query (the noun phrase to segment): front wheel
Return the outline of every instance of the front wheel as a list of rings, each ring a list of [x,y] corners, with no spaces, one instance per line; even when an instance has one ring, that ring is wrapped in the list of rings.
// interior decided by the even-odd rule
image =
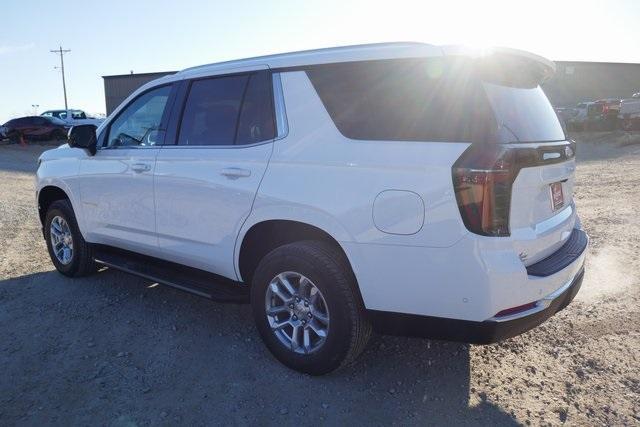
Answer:
[[[48,251],[55,267],[62,274],[73,277],[82,276],[95,272],[96,268],[93,258],[92,246],[84,240],[79,230],[71,204],[68,200],[57,200],[48,208],[44,223],[44,235]]]
[[[322,375],[346,365],[355,359],[365,347],[371,332],[371,327],[365,316],[364,309],[353,274],[343,255],[332,245],[317,241],[302,241],[282,246],[269,253],[260,263],[254,275],[251,292],[251,304],[258,331],[268,348],[277,359],[289,368],[312,375]]]

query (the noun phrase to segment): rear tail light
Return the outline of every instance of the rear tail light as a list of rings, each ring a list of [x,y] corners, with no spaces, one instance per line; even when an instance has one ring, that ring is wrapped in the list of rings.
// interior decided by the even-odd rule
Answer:
[[[509,226],[509,215],[512,185],[515,178],[514,171],[514,151],[510,150],[499,144],[472,144],[453,165],[453,183],[458,206],[464,223],[468,230],[479,235],[492,236],[506,236],[510,235]]]
[[[575,142],[564,142],[560,144],[543,145],[537,148],[507,144],[471,144],[452,167],[453,185],[460,214],[467,229],[476,234],[487,236],[510,236],[509,222],[512,188],[520,169],[567,161],[573,158],[575,151]]]

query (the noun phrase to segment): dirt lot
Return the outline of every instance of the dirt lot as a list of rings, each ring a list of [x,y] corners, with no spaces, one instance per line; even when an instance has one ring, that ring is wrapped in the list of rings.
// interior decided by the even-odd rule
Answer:
[[[252,323],[248,306],[218,304],[108,269],[90,278],[71,280],[53,272],[40,232],[34,205],[33,181],[37,155],[46,147],[0,146],[0,425],[72,424],[77,425],[218,424],[338,424],[467,425],[562,424],[587,425],[640,424],[640,135],[614,134],[579,135],[576,201],[585,227],[592,239],[584,285],[573,304],[539,328],[498,345],[477,346],[395,337],[375,337],[356,365],[325,377],[313,378],[290,371],[276,362],[262,345]]]

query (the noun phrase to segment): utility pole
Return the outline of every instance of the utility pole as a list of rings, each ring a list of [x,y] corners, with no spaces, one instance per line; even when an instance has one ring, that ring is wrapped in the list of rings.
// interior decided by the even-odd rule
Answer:
[[[62,76],[63,90],[64,94],[65,110],[68,110],[67,98],[66,87],[65,77],[64,66],[64,62],[63,57],[65,53],[71,52],[71,50],[63,50],[61,46],[60,46],[58,50],[52,50],[49,52],[55,53],[60,55],[61,68]]]

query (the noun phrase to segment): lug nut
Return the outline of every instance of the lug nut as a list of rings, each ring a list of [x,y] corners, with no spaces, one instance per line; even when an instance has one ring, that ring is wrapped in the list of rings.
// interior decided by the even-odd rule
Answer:
[[[292,319],[293,317],[293,320],[297,320],[298,319],[297,315],[293,315]]]
[[[309,302],[305,300],[304,305],[306,307],[310,306],[309,305]]]
[[[300,298],[296,297],[295,301],[296,299],[296,302],[300,303],[298,302],[300,302]]]
[[[294,304],[292,302],[290,305],[289,303],[289,308],[292,309],[294,308]]]
[[[303,319],[302,322],[303,325],[306,324],[306,320]]]
[[[309,311],[308,316],[311,320],[312,316],[312,313],[310,312]]]

